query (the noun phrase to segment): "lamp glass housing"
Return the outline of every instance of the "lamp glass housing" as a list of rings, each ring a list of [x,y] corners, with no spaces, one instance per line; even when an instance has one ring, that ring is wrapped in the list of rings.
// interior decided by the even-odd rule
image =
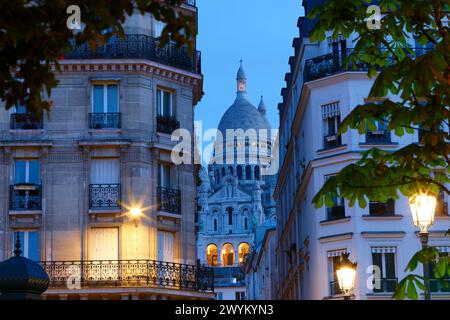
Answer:
[[[411,212],[413,220],[415,226],[419,227],[421,233],[426,233],[428,228],[434,223],[435,210],[436,206],[436,197],[428,194],[419,194],[412,197],[409,202],[410,204]]]
[[[340,268],[336,270],[338,280],[340,289],[347,295],[354,289],[356,273],[356,269],[349,266],[345,266]]]

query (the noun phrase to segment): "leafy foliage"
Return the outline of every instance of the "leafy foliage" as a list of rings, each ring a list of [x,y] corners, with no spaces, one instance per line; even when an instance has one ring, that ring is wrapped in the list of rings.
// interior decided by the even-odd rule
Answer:
[[[51,64],[59,68],[58,59],[66,49],[70,49],[70,42],[74,36],[73,32],[67,28],[66,23],[69,16],[66,12],[67,7],[74,3],[81,8],[81,21],[85,28],[76,36],[79,43],[88,42],[92,48],[96,43],[100,45],[109,39],[113,34],[123,36],[122,24],[128,16],[136,12],[143,14],[150,13],[158,20],[165,22],[166,26],[161,34],[161,43],[165,44],[171,39],[182,45],[191,46],[191,36],[195,30],[195,19],[177,9],[185,0],[115,0],[114,2],[102,0],[85,0],[77,1],[45,0],[40,1],[28,0],[1,0],[0,6],[0,100],[4,101],[7,110],[17,104],[26,105],[28,111],[38,113],[51,108],[51,101],[41,98],[44,90],[49,97],[52,89],[58,84],[54,74],[51,70]]]
[[[380,29],[368,29],[367,24],[367,7],[374,1],[364,0],[330,0],[312,9],[309,18],[319,18],[311,36],[311,41],[321,41],[331,34],[332,38],[356,36],[353,50],[345,62],[347,68],[364,65],[368,67],[368,76],[375,78],[366,103],[356,106],[341,124],[340,133],[353,129],[362,134],[375,129],[376,122],[386,122],[389,130],[399,136],[421,132],[420,142],[410,144],[393,151],[389,151],[373,148],[361,153],[361,158],[356,162],[347,166],[335,176],[327,180],[313,200],[317,207],[333,205],[333,199],[340,196],[348,199],[351,207],[358,201],[359,207],[365,207],[368,200],[384,202],[390,198],[396,199],[401,195],[408,197],[419,192],[438,193],[440,189],[450,195],[450,191],[446,186],[450,181],[449,135],[450,113],[450,44],[448,23],[450,4],[448,0],[385,0],[377,1],[383,13]],[[417,298],[416,286],[423,290],[420,276],[410,275],[400,282],[396,298]],[[416,253],[406,270],[413,271],[419,262],[430,261],[435,257],[435,252],[430,249]],[[413,47],[414,36],[421,47],[427,46],[428,50],[418,55]],[[373,104],[370,99],[381,99],[383,103]],[[444,262],[438,261],[438,268],[442,269]]]

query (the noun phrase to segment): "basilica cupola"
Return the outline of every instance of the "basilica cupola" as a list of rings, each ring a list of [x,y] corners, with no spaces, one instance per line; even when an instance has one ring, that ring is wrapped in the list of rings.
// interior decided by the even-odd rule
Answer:
[[[244,61],[240,60],[240,66],[237,73],[237,79],[236,77],[237,83],[237,90],[238,94],[241,93],[246,93],[247,91],[247,79],[244,68],[243,67],[243,62]]]

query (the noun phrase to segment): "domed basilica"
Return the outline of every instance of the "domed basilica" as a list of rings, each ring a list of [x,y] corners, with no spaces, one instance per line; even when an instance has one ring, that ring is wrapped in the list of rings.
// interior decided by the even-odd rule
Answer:
[[[266,116],[266,109],[262,97],[257,109],[247,98],[246,84],[247,78],[241,61],[240,67],[237,74],[237,96],[234,102],[223,115],[218,128],[218,138],[221,134],[223,139],[217,138],[211,160],[207,170],[203,168],[200,173],[202,182],[198,190],[199,220],[199,227],[197,247],[198,257],[201,264],[216,267],[215,272],[216,291],[222,299],[244,298],[242,293],[245,289],[240,267],[249,253],[257,247],[258,230],[271,226],[275,226],[275,203],[272,196],[277,178],[273,175],[265,175],[266,169],[270,166],[272,158],[271,128]],[[240,130],[246,133],[244,139],[228,135]],[[251,132],[256,132],[256,139],[248,136]]]

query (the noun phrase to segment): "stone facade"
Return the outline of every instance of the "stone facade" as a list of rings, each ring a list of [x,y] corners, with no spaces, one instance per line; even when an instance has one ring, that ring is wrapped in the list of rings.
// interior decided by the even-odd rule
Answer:
[[[66,59],[61,61],[62,71],[57,73],[58,85],[52,92],[53,109],[43,117],[43,127],[35,129],[11,128],[11,118],[16,111],[0,109],[0,261],[11,256],[13,248],[13,231],[38,232],[38,259],[44,261],[89,261],[96,257],[115,256],[118,261],[142,259],[196,265],[195,223],[195,205],[193,200],[196,196],[193,164],[173,165],[171,159],[171,151],[176,142],[171,141],[170,135],[158,129],[158,91],[168,92],[173,110],[170,116],[179,121],[179,127],[193,132],[193,107],[202,96],[202,74],[144,59]],[[41,187],[41,207],[31,210],[27,203],[11,210],[10,186],[18,185],[19,165],[16,161],[30,159],[39,161],[38,175]],[[72,290],[51,287],[47,292],[47,298],[60,297],[88,298],[101,295],[110,298],[128,297],[128,291],[104,288]],[[158,290],[147,286],[133,291],[135,298],[166,298],[188,296],[211,299],[211,293],[195,290],[174,290],[160,285]],[[108,116],[100,114],[100,121],[94,119],[92,115],[97,92],[104,86],[104,96],[97,100],[117,98],[118,109],[111,127]],[[115,184],[93,186],[94,162],[98,161],[102,167],[104,159],[113,161],[118,180]],[[154,19],[148,16],[132,16],[125,24],[125,32],[154,35]],[[169,168],[168,183],[175,196],[161,189],[160,171],[162,166]],[[167,195],[170,203],[176,202],[176,208],[168,210],[160,205]],[[93,200],[112,197],[114,203],[97,205]],[[115,229],[114,238],[108,239],[99,229]],[[196,7],[185,5],[182,10],[196,17]],[[139,208],[142,214],[138,217],[129,216],[132,208]],[[98,175],[110,180],[109,174],[99,171],[111,169],[99,169]],[[15,192],[20,196],[36,191],[20,191],[20,185]],[[111,245],[112,249],[98,248]],[[108,85],[115,87],[110,92]],[[159,242],[168,237],[163,244]],[[26,176],[33,174],[26,171]]]

